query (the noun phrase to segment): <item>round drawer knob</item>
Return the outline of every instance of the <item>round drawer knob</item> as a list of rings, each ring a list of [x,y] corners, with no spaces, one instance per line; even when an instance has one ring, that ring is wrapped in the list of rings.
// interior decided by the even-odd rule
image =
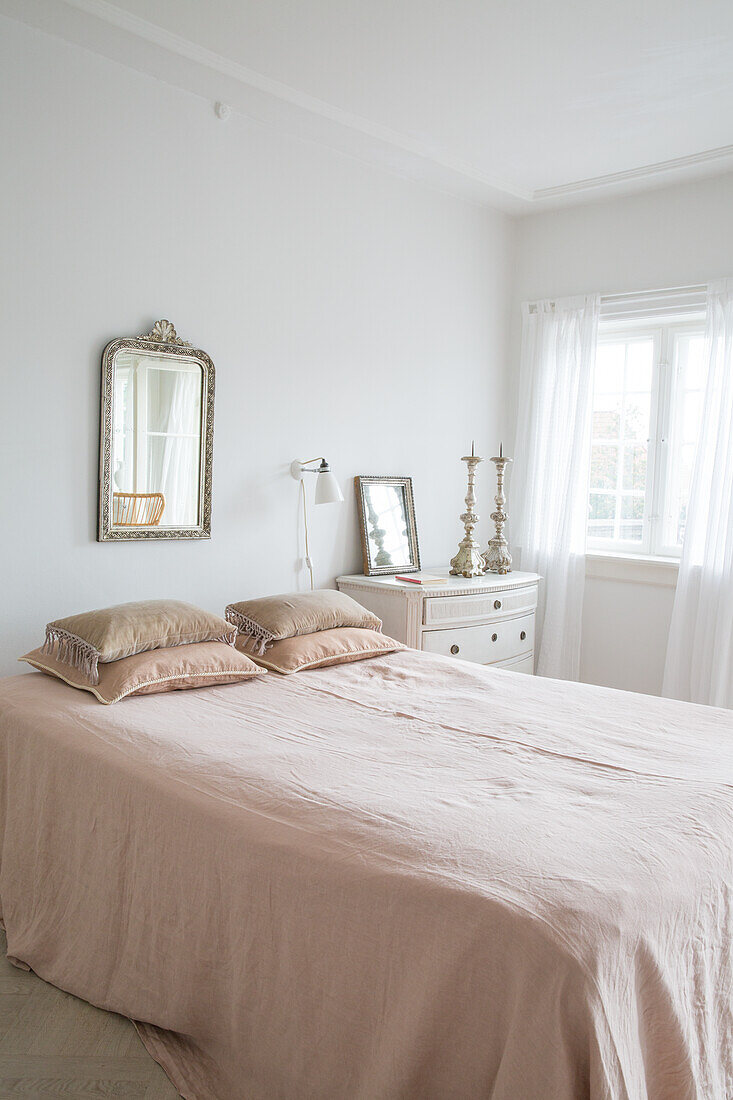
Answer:
[[[452,644],[454,645],[451,645],[450,650],[451,654],[455,655],[459,653],[459,651],[460,647],[456,644]]]
[[[520,640],[524,641],[526,638],[526,631],[522,630],[520,634]]]
[[[501,600],[495,600],[494,603],[494,609],[499,610],[501,609],[502,605]]]
[[[498,635],[495,633],[493,633],[491,637],[492,642],[496,642],[498,638]]]

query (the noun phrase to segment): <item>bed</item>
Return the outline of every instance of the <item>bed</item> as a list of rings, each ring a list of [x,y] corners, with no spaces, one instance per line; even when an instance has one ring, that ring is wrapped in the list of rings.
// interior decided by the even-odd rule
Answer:
[[[733,716],[730,712],[513,674],[410,651],[285,678],[136,698],[109,707],[38,672],[0,681],[0,897],[10,956],[60,988],[137,1020],[143,1041],[187,1100],[440,1100],[445,1098],[641,1100],[726,1100],[733,1095],[733,801]]]

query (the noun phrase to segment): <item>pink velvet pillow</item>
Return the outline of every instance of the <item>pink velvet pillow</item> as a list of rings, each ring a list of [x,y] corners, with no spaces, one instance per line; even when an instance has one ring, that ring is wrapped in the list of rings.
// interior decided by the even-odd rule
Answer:
[[[131,695],[150,694],[237,682],[266,674],[266,669],[259,667],[251,659],[228,644],[220,642],[202,642],[151,650],[99,665],[98,684],[91,684],[84,674],[52,654],[45,653],[39,648],[18,659],[39,670],[62,680],[71,686],[92,693],[101,703],[111,704]]]
[[[316,632],[345,627],[367,628],[380,632],[382,624],[380,619],[345,593],[328,589],[263,597],[229,604],[225,611],[226,620],[236,627],[240,637],[256,640],[259,654],[264,654],[272,643],[298,635],[310,635]]]
[[[263,655],[256,652],[259,647],[259,639],[239,637],[236,643],[237,649],[250,655],[254,661],[266,668],[285,675],[292,673],[385,655],[408,647],[371,628],[341,627],[286,638],[272,643]]]

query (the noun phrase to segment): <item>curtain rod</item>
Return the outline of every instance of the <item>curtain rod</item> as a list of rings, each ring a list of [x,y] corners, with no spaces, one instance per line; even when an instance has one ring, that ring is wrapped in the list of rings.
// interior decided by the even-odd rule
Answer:
[[[648,290],[632,292],[625,292],[601,295],[601,302],[607,302],[616,301],[624,299],[635,299],[666,294],[695,293],[699,293],[704,294],[707,289],[707,284],[697,284],[685,286],[659,288]]]

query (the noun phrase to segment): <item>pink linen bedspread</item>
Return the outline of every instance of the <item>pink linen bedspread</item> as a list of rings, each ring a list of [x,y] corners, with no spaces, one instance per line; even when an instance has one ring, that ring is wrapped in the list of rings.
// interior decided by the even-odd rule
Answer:
[[[393,656],[285,678],[131,699],[110,707],[38,673],[0,681],[0,895],[10,954],[62,989],[140,1021],[143,1040],[187,1100],[461,1100],[570,1100],[729,1100],[733,1095],[732,951],[733,941],[733,716],[730,712],[513,674],[407,651]]]

